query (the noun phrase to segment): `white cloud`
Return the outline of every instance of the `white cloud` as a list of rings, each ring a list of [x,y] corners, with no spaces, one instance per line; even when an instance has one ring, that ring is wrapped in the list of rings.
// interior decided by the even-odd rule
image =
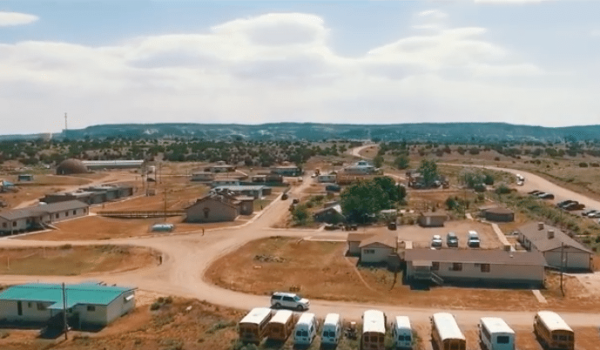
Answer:
[[[36,16],[28,14],[12,12],[6,12],[0,11],[0,27],[24,25],[36,22],[39,18]]]
[[[590,34],[592,35],[590,36],[600,37],[600,30],[592,30]]]
[[[4,114],[19,117],[19,123],[11,123],[8,132],[30,132],[60,129],[60,117],[68,110],[72,128],[102,123],[178,121],[212,123],[221,122],[253,123],[283,121],[339,122],[359,123],[369,122],[464,121],[495,120],[520,123],[541,123],[552,125],[578,122],[572,116],[579,116],[582,121],[595,117],[600,105],[593,93],[598,87],[564,83],[561,76],[548,74],[533,62],[525,62],[514,52],[488,40],[486,29],[477,27],[449,28],[402,38],[355,57],[345,57],[332,50],[328,42],[328,28],[320,17],[301,14],[271,14],[223,23],[205,34],[162,35],[133,38],[118,46],[96,47],[56,42],[22,42],[14,44],[0,44],[0,102]]]
[[[444,12],[440,10],[434,9],[430,10],[426,10],[418,13],[417,17],[424,19],[431,20],[442,20],[446,18],[447,18],[447,14]]]

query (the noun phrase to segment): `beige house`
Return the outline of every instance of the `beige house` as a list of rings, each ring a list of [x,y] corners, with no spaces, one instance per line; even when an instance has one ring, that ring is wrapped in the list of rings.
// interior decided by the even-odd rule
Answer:
[[[426,213],[421,213],[417,220],[419,225],[423,227],[443,227],[445,222],[448,218],[447,214],[443,212],[430,212]]]
[[[541,223],[531,223],[518,228],[518,241],[528,250],[541,252],[545,258],[548,266],[560,269],[562,266],[565,270],[574,271],[588,271],[592,270],[592,266],[593,252],[556,227],[551,226]]]
[[[354,256],[360,256],[361,252],[360,245],[362,241],[375,235],[373,234],[359,233],[348,233],[347,238],[347,243],[348,247],[347,251],[347,255]]]
[[[440,285],[448,283],[472,284],[481,287],[515,285],[522,285],[535,288],[543,286],[546,262],[542,254],[538,252],[510,252],[502,250],[448,249],[433,250],[429,249],[409,249],[404,252],[404,259],[406,263],[405,279],[409,282],[432,282]]]
[[[216,194],[211,194],[199,199],[193,204],[185,209],[186,216],[184,221],[197,223],[212,222],[217,222],[234,221],[240,215],[249,215],[253,214],[254,208],[254,198],[247,196],[235,196],[225,193],[218,193]]]
[[[86,216],[89,214],[89,205],[80,201],[74,200],[17,209],[13,209],[0,212],[0,233],[9,234],[24,232],[29,230],[45,228],[49,224],[79,217]]]
[[[390,256],[397,253],[398,241],[397,234],[385,232],[381,234],[370,236],[359,243],[360,255],[360,263],[372,264],[383,263],[387,262]]]
[[[212,182],[215,178],[215,174],[211,172],[207,171],[197,171],[192,173],[192,177],[191,181],[204,182]]]

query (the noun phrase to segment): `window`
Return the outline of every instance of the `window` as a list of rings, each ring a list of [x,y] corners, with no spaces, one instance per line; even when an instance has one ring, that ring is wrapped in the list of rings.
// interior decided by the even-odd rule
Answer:
[[[303,336],[302,335],[302,330],[301,332],[300,330],[296,332],[296,336],[299,337]]]
[[[55,213],[55,218],[58,219],[59,217],[59,213],[57,213],[56,215]]]
[[[462,271],[462,263],[453,263],[450,269],[452,271]]]
[[[95,310],[95,306],[91,305],[88,305],[87,307],[87,311],[90,312],[94,312]]]
[[[45,311],[46,310],[46,306],[42,303],[39,302],[35,304],[37,304],[37,310],[41,311]]]
[[[294,300],[294,298],[288,296],[284,296],[286,297],[283,297],[283,301],[289,302],[293,302]]]
[[[308,337],[308,331],[305,330],[301,332],[301,335],[304,337]]]
[[[375,250],[373,249],[364,249],[364,253],[367,254],[375,254]]]
[[[411,335],[406,335],[405,337],[405,341],[410,342],[411,340]]]
[[[210,208],[206,207],[203,210],[204,214],[204,218],[207,219],[208,219],[210,210]]]
[[[510,342],[510,338],[507,336],[498,336],[496,342],[499,344],[509,344]]]
[[[405,337],[403,335],[399,335],[398,338],[399,341],[404,341],[405,339]]]
[[[32,302],[28,302],[28,308],[31,308],[32,306]]]
[[[13,225],[11,226],[16,227],[17,226],[17,222],[13,222]]]
[[[76,215],[76,210],[73,210],[73,215]]]
[[[65,217],[69,216],[69,212],[67,212],[69,211],[65,212]]]
[[[7,223],[5,221],[2,225],[3,228],[6,228],[7,227]]]
[[[431,270],[434,271],[438,271],[439,269],[439,262],[432,262],[432,265]]]
[[[481,272],[488,273],[490,272],[490,264],[481,264],[480,268],[481,270]]]

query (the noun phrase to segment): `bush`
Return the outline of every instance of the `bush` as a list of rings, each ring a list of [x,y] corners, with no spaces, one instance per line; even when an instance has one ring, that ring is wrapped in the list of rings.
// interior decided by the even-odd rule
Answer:
[[[495,157],[494,160],[496,161],[500,161],[500,157]]]
[[[500,195],[503,194],[507,194],[511,192],[511,189],[505,185],[503,184],[496,188],[495,192]]]
[[[475,185],[474,184],[473,189],[477,192],[485,192],[486,190],[486,186],[483,184],[480,183]]]
[[[72,245],[70,244],[65,244],[63,245],[62,245],[58,248],[62,250],[67,250],[72,249]]]
[[[485,195],[483,193],[479,193],[477,196],[477,200],[480,202],[483,202],[485,199]]]
[[[150,309],[151,311],[155,311],[159,309],[160,309],[161,305],[161,303],[157,301],[156,301],[151,304]]]
[[[600,164],[598,163],[590,163],[590,166],[593,167],[600,167]]]
[[[584,162],[580,162],[579,165],[579,167],[586,168],[584,167],[588,167],[588,163]]]

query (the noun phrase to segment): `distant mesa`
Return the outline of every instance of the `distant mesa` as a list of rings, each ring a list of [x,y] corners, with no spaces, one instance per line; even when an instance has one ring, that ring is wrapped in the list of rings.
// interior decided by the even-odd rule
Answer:
[[[82,174],[88,172],[88,168],[82,161],[75,159],[66,159],[60,163],[56,169],[56,174],[59,175]]]

